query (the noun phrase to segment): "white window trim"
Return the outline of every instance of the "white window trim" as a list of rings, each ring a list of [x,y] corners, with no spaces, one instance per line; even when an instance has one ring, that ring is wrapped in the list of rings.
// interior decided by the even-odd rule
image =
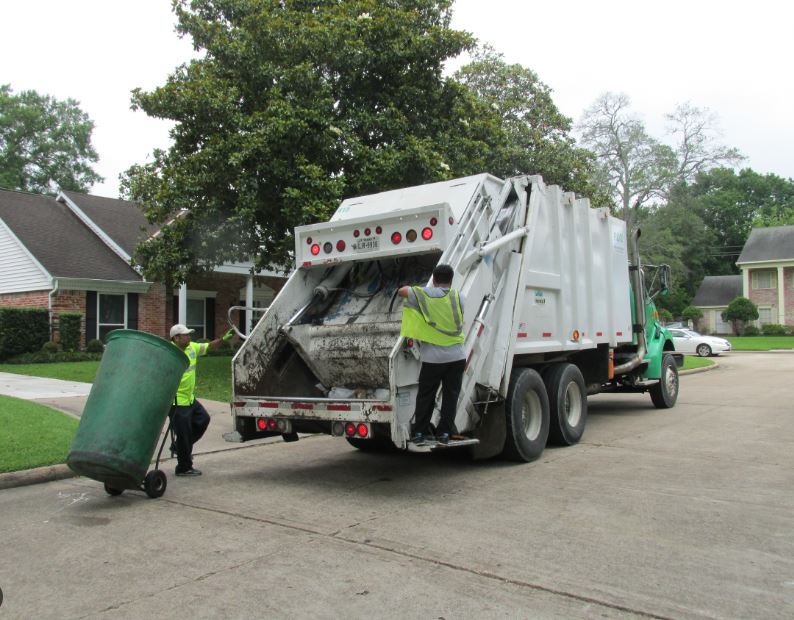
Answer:
[[[97,292],[96,324],[96,331],[94,338],[100,338],[100,328],[103,326],[118,326],[118,324],[101,323],[100,320],[101,315],[100,310],[101,296],[123,296],[124,302],[124,314],[123,325],[120,327],[116,327],[116,329],[126,329],[128,324],[128,298],[127,293],[119,293]]]
[[[751,290],[773,290],[777,289],[777,275],[776,271],[763,269],[765,270],[753,270],[751,273]],[[771,286],[767,287],[763,287],[759,286],[759,277],[761,273],[770,275],[770,280]]]

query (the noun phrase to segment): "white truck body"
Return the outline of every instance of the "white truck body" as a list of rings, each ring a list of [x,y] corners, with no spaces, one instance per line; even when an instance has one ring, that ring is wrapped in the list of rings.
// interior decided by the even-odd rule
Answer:
[[[295,270],[233,359],[234,400],[232,408],[241,440],[266,430],[297,439],[296,432],[325,432],[336,435],[369,438],[386,433],[397,447],[405,447],[410,435],[420,365],[417,345],[400,338],[401,300],[395,293],[401,284],[426,284],[436,263],[449,263],[455,271],[453,286],[463,295],[467,362],[455,423],[459,433],[474,433],[488,407],[507,399],[512,367],[522,361],[581,355],[591,350],[612,351],[634,341],[627,236],[624,222],[555,186],[546,186],[539,176],[518,177],[505,181],[485,174],[344,200],[329,222],[295,228]]]

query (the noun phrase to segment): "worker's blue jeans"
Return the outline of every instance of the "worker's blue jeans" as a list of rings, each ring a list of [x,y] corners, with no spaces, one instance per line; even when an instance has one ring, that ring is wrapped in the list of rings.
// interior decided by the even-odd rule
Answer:
[[[442,400],[439,425],[436,430],[437,434],[445,433],[452,434],[456,432],[454,423],[465,365],[465,359],[452,362],[444,363],[431,363],[423,362],[421,366],[418,383],[418,389],[412,434],[419,433],[428,433],[439,385],[442,387]]]
[[[175,471],[182,472],[192,469],[192,452],[193,446],[204,434],[210,422],[210,416],[198,400],[194,400],[192,404],[187,406],[173,405],[169,414],[172,421],[172,427],[176,437],[177,466]]]

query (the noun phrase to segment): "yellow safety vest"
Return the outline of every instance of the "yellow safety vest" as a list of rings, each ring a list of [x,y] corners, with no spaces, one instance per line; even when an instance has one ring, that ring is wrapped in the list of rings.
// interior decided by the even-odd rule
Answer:
[[[198,356],[205,356],[209,348],[209,343],[199,343],[191,342],[183,351],[189,361],[189,366],[182,376],[176,395],[176,404],[180,406],[187,406],[192,404],[195,398],[196,370]]]
[[[411,287],[417,299],[418,309],[407,306],[403,306],[403,311],[400,336],[440,346],[451,346],[464,343],[465,338],[463,331],[463,319],[458,291],[451,289],[442,297],[429,297],[421,287]]]

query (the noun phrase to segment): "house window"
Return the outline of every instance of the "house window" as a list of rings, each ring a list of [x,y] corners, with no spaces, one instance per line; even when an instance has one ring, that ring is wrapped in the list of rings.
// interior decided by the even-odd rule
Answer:
[[[751,272],[751,289],[775,289],[777,282],[776,271],[770,270],[756,270]]]
[[[205,330],[205,299],[188,299],[186,310],[187,311],[186,322],[187,327],[194,330],[193,339],[202,339],[206,337]]]
[[[761,325],[770,324],[773,322],[772,317],[772,308],[762,308],[758,307],[759,318],[759,322]]]
[[[126,296],[123,294],[103,294],[101,293],[97,295],[98,310],[97,315],[98,338],[104,340],[108,333],[116,329],[123,329],[126,325]]]

